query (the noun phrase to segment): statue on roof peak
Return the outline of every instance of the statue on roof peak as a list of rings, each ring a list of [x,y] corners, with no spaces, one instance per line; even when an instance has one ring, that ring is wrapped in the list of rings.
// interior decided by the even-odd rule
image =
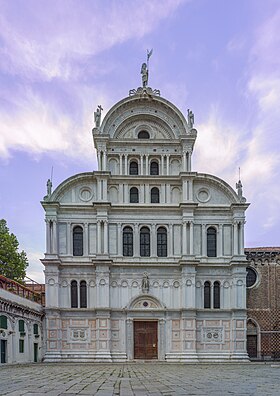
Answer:
[[[149,66],[149,59],[151,56],[152,55],[153,49],[149,50],[151,51],[147,50],[147,62],[142,64],[141,70],[142,78],[142,84],[143,88],[146,88],[148,84]]]

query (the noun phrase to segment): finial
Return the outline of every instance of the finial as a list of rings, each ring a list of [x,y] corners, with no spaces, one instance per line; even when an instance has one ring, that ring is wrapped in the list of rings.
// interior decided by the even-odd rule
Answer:
[[[94,117],[95,127],[98,128],[100,127],[101,119],[101,112],[103,109],[101,105],[99,105],[98,104],[97,109],[94,113]]]
[[[246,198],[244,197],[243,196],[243,192],[241,178],[240,166],[239,169],[239,179],[237,183],[236,184],[237,194],[240,201],[241,202],[246,202]]]

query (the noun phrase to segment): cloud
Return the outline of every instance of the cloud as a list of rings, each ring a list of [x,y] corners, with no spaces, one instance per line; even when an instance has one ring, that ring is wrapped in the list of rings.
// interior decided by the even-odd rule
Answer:
[[[6,13],[0,19],[0,36],[2,43],[0,50],[0,68],[10,74],[19,74],[30,80],[50,80],[54,78],[59,78],[65,80],[72,80],[81,76],[80,62],[86,61],[89,57],[93,57],[105,50],[133,38],[137,39],[157,28],[161,20],[170,16],[183,1],[179,0],[165,0],[159,8],[157,1],[143,0],[110,2],[110,6],[105,6],[103,1],[93,2],[89,1],[80,3],[68,0],[59,2],[50,1],[46,3],[31,1],[28,7],[22,5],[21,10],[22,18],[16,18],[16,14],[12,8],[16,6],[12,2]],[[33,4],[32,10],[28,8]],[[32,27],[30,25],[32,17]]]
[[[33,251],[29,251],[28,253],[27,251],[27,256],[29,264],[26,275],[33,280],[39,283],[43,283],[45,282],[44,277],[44,272],[43,274],[44,267],[42,263],[40,261],[43,257],[43,256],[42,252]]]

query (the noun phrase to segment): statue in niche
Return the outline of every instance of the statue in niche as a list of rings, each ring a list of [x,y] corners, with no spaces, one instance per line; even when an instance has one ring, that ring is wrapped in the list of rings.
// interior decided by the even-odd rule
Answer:
[[[191,128],[192,130],[194,123],[194,114],[189,108],[188,110],[188,124],[189,128]]]
[[[52,183],[50,179],[48,179],[47,182],[47,197],[50,197],[52,193]]]
[[[95,126],[96,128],[100,127],[101,121],[101,112],[103,109],[101,105],[98,105],[97,109],[94,113],[94,118]]]
[[[150,282],[149,281],[148,273],[146,272],[143,273],[142,284],[142,292],[144,293],[148,293],[149,291]]]

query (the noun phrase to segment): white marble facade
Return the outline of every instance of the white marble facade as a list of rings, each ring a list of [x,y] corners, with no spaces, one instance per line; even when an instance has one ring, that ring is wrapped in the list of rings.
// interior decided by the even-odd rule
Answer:
[[[57,187],[52,194],[50,190],[42,203],[46,213],[46,251],[44,260],[46,281],[46,361],[128,361],[140,358],[181,362],[246,360],[246,261],[244,253],[244,230],[246,203],[239,190],[238,194],[224,181],[213,175],[198,173],[192,170],[192,155],[197,132],[193,127],[193,119],[189,116],[188,121],[174,105],[149,88],[145,87],[131,91],[130,95],[113,106],[100,125],[99,120],[92,132],[98,160],[98,171],[74,175]],[[151,353],[137,349],[135,343],[143,336],[137,333],[136,323],[156,322],[151,348],[156,349]],[[129,237],[124,235],[129,229]]]

